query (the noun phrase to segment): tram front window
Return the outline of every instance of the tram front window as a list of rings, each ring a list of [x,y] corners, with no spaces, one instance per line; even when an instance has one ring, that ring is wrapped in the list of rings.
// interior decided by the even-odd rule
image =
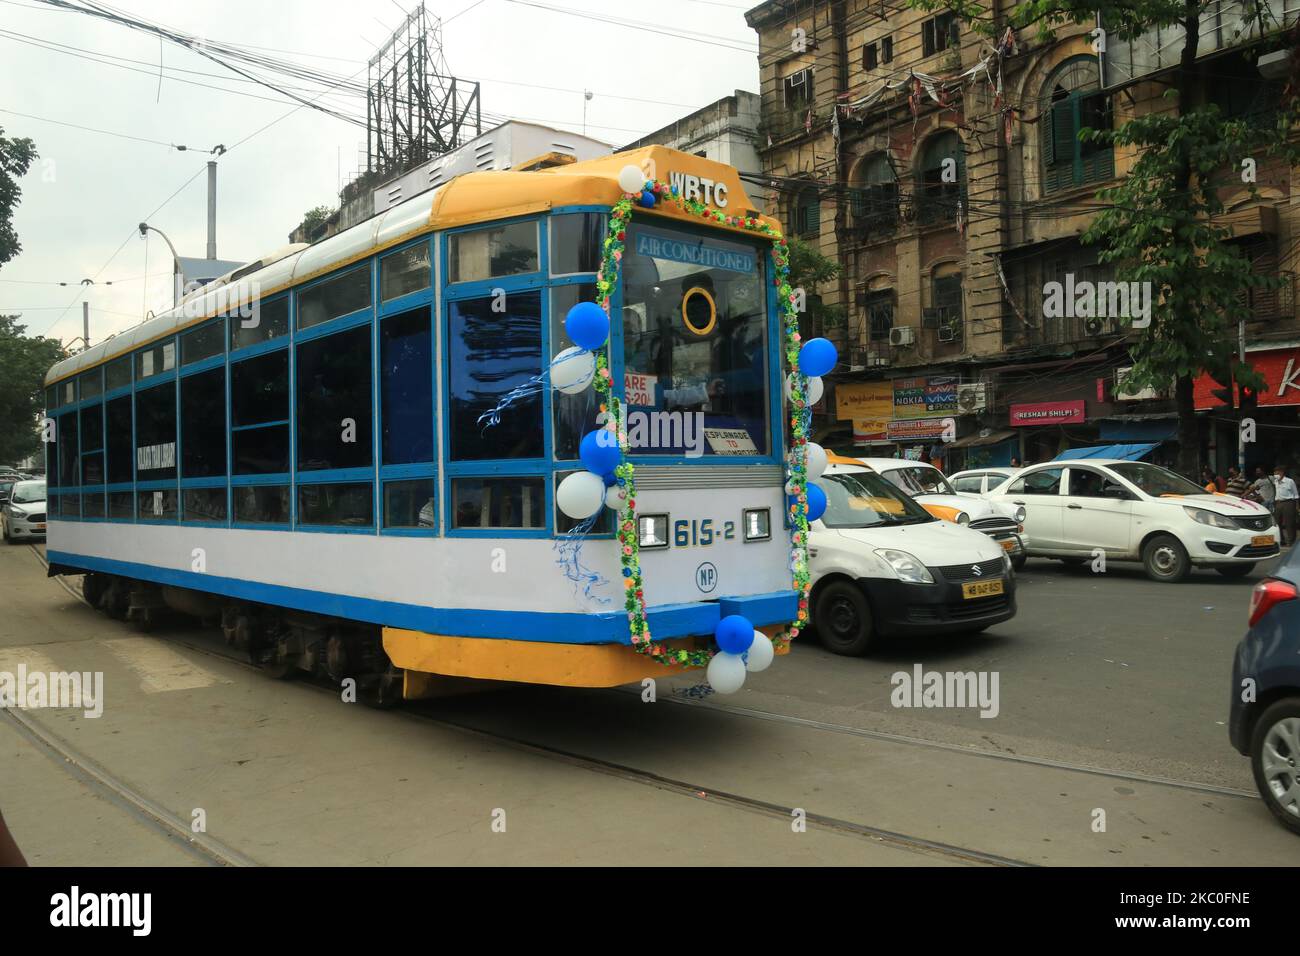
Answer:
[[[623,349],[629,444],[634,455],[702,456],[765,455],[770,451],[768,348],[763,252],[755,245],[691,231],[635,223],[629,227],[622,264],[623,290]]]

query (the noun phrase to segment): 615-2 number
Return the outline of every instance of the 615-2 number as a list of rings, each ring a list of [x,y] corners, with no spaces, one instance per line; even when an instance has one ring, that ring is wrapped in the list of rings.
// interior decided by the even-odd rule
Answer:
[[[734,521],[725,522],[721,530],[714,530],[712,519],[692,520],[681,519],[674,523],[673,540],[674,547],[701,546],[711,545],[715,539],[734,540]]]

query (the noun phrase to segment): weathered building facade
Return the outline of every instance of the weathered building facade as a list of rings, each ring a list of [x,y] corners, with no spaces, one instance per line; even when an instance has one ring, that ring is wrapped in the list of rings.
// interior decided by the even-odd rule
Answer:
[[[1079,139],[1081,128],[1108,128],[1150,111],[1170,108],[1164,74],[1176,63],[1181,39],[1170,31],[1125,43],[1099,43],[1090,26],[1061,28],[1047,43],[997,27],[980,33],[947,12],[911,9],[904,0],[851,0],[823,3],[770,0],[745,14],[760,40],[761,152],[769,181],[768,212],[841,264],[841,277],[816,292],[847,315],[843,325],[821,331],[838,342],[844,362],[823,410],[826,441],[844,447],[880,443],[875,453],[944,458],[947,467],[1048,459],[1072,445],[1168,440],[1174,432],[1172,407],[1162,394],[1126,394],[1116,386],[1128,364],[1129,320],[1065,307],[1046,290],[1110,281],[1112,272],[1080,238],[1102,204],[1096,192],[1128,172],[1133,156]],[[1268,351],[1300,345],[1291,279],[1300,236],[1300,170],[1260,164],[1257,199],[1242,190],[1224,197],[1234,235],[1260,271],[1285,277],[1282,289],[1258,296],[1247,331],[1250,351]],[[1234,116],[1265,116],[1276,107],[1287,80],[1261,77],[1254,60],[1257,49],[1275,48],[1281,29],[1295,26],[1300,0],[1265,0],[1277,15],[1273,31],[1237,27],[1247,5],[1225,0],[1202,27],[1200,97]],[[1236,456],[1234,424],[1228,437],[1207,407],[1202,452],[1221,467]],[[1270,425],[1300,425],[1300,386],[1293,386],[1276,418]],[[1003,24],[1006,4],[992,3],[993,24]],[[956,422],[956,434],[941,438],[943,418]],[[1167,447],[1153,451],[1156,460],[1171,460]]]

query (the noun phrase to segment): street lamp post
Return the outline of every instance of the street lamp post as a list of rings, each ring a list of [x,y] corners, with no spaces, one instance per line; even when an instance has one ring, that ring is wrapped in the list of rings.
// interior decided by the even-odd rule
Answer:
[[[161,230],[142,221],[138,226],[141,237],[145,237],[148,231],[152,231],[161,236],[168,246],[172,254],[174,263],[173,274],[173,306],[179,305],[182,272],[181,274],[180,258],[172,242]]]

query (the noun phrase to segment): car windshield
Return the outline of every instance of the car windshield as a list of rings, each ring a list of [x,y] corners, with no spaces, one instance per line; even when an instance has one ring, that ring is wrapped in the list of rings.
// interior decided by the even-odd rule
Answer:
[[[14,504],[23,504],[41,502],[46,500],[46,482],[26,482],[16,483],[13,488],[13,496],[12,500]]]
[[[1205,489],[1165,468],[1144,462],[1129,462],[1111,465],[1110,469],[1132,483],[1145,493],[1154,497],[1165,495],[1189,495],[1206,494]]]
[[[897,468],[882,473],[894,485],[910,495],[935,494],[956,494],[944,476],[937,468],[922,466]]]
[[[818,481],[827,495],[827,508],[821,520],[829,528],[862,528],[925,523],[935,519],[918,504],[876,473],[864,471],[826,474]]]

